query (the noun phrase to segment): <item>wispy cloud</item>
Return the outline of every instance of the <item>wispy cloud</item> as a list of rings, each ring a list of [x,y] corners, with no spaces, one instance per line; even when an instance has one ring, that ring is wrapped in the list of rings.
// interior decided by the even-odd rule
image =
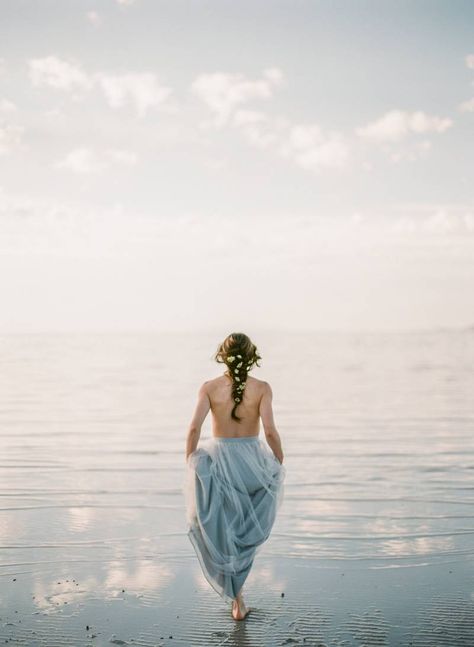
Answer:
[[[462,102],[458,107],[461,112],[474,112],[474,97],[467,100]],[[474,54],[470,54],[465,57],[465,64],[469,69],[474,70]]]
[[[95,28],[99,27],[102,23],[102,17],[95,11],[91,10],[91,11],[86,12],[86,18],[89,23]]]
[[[21,126],[8,124],[0,124],[0,155],[5,155],[18,147],[21,143],[25,128]]]
[[[137,155],[133,152],[113,149],[101,152],[85,147],[80,147],[71,151],[61,160],[55,163],[56,168],[65,168],[79,174],[97,174],[116,164],[127,166],[132,166],[136,164],[138,159]]]
[[[67,92],[79,92],[77,96],[90,91],[95,87],[100,88],[109,106],[113,109],[119,109],[130,103],[134,107],[139,118],[143,118],[150,108],[155,108],[161,105],[170,97],[172,90],[160,82],[155,74],[150,72],[130,72],[118,74],[106,74],[101,72],[90,74],[85,71],[80,64],[75,61],[68,61],[52,55],[42,58],[30,59],[28,63],[30,80],[35,87],[45,86]]]
[[[283,73],[277,68],[264,69],[262,78],[250,79],[239,73],[225,73],[219,72],[199,75],[193,82],[191,86],[192,92],[208,106],[214,115],[214,124],[218,129],[227,124],[234,110],[239,106],[257,99],[268,99],[272,97],[276,88],[280,87],[283,83]]]
[[[30,59],[28,62],[30,80],[35,87],[48,86],[62,91],[71,92],[76,90],[85,91],[90,90],[93,85],[93,81],[89,75],[85,73],[79,63],[62,60],[55,56],[50,55],[42,58]]]
[[[171,89],[161,84],[153,73],[149,72],[141,73],[130,73],[118,75],[107,75],[101,74],[96,76],[110,107],[114,109],[118,109],[130,102],[135,107],[137,115],[141,118],[145,116],[149,109],[159,106],[171,95]]]
[[[11,273],[26,290],[12,293],[4,281],[1,298],[13,314],[7,324],[13,329],[54,326],[74,328],[78,325],[89,327],[178,326],[177,316],[193,325],[208,325],[213,318],[222,322],[222,310],[235,313],[235,303],[244,300],[256,323],[262,325],[277,320],[281,326],[339,327],[366,326],[372,328],[468,321],[471,309],[469,296],[472,292],[474,237],[474,212],[468,206],[428,205],[422,212],[404,206],[397,213],[361,212],[337,218],[312,214],[263,214],[244,227],[241,214],[188,212],[169,219],[162,214],[146,214],[135,208],[127,209],[114,202],[102,208],[14,196],[0,190],[0,273]],[[62,300],[61,317],[48,319],[48,308],[38,308],[39,304],[56,304]],[[200,306],[210,291],[221,295],[217,301],[207,302],[204,311]],[[400,310],[412,313],[410,320],[400,319]],[[190,311],[190,304],[197,303],[196,313]],[[234,286],[231,292],[222,288],[230,283]],[[368,316],[364,310],[373,304]],[[445,308],[448,301],[455,310]]]
[[[461,112],[474,112],[474,97],[472,97],[472,98],[463,102],[459,105],[459,108]]]
[[[474,54],[470,54],[465,57],[465,62],[467,67],[474,70]]]
[[[318,172],[324,168],[338,169],[346,165],[350,156],[350,144],[342,133],[335,131],[325,131],[320,125],[313,123],[300,124],[294,123],[283,117],[274,117],[255,111],[239,110],[235,114],[231,124],[242,132],[247,141],[258,148],[271,149],[278,155],[291,161],[307,171]]]
[[[2,98],[1,100],[0,98],[0,113],[9,113],[14,112],[17,110],[17,106],[11,101],[7,99]]]
[[[214,120],[201,123],[201,127],[206,129],[215,128],[220,130],[229,125],[241,132],[247,142],[256,148],[273,151],[276,155],[285,158],[308,171],[318,173],[323,169],[344,169],[353,157],[360,159],[363,167],[370,168],[371,164],[364,156],[371,151],[356,151],[361,140],[370,145],[392,145],[404,143],[402,147],[385,149],[392,162],[412,161],[427,155],[433,146],[428,139],[418,140],[418,136],[443,133],[453,126],[453,119],[428,114],[421,110],[411,112],[395,109],[389,111],[377,119],[348,133],[332,128],[326,128],[316,122],[298,123],[285,116],[271,114],[267,111],[248,106],[257,100],[274,98],[276,89],[283,85],[284,73],[276,67],[265,70],[261,79],[250,79],[241,74],[212,73],[199,75],[191,85],[191,91],[204,102],[213,114]]]
[[[446,118],[441,118],[437,116],[429,115],[421,111],[409,112],[395,109],[389,111],[378,119],[362,127],[356,128],[356,134],[361,137],[377,142],[398,142],[405,138],[410,134],[443,133],[453,125],[452,119]]]
[[[279,115],[274,116],[263,111],[245,106],[257,100],[269,100],[275,95],[275,91],[284,84],[284,74],[279,68],[273,67],[264,70],[261,78],[251,79],[242,74],[218,73],[200,74],[191,85],[191,91],[206,104],[213,114],[214,121],[201,123],[202,128],[215,128],[219,130],[226,126],[232,127],[240,132],[248,143],[257,148],[273,151],[276,155],[288,159],[302,168],[312,172],[318,172],[323,168],[341,168],[346,165],[349,157],[349,145],[342,133],[335,131],[324,131],[320,125],[312,123],[308,124],[293,123],[286,117]]]

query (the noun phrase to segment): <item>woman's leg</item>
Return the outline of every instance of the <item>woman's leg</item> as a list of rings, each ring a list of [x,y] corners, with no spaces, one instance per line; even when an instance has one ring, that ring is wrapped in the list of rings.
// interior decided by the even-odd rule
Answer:
[[[242,590],[240,590],[236,597],[233,601],[232,606],[232,615],[235,620],[242,620],[246,617],[249,612],[249,610],[245,605],[242,595]]]

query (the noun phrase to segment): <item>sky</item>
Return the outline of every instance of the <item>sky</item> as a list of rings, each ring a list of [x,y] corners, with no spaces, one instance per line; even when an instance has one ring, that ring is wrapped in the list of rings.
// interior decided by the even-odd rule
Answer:
[[[335,330],[401,330],[474,326],[474,2],[458,0],[311,0],[201,0],[0,0],[0,332],[184,331]]]

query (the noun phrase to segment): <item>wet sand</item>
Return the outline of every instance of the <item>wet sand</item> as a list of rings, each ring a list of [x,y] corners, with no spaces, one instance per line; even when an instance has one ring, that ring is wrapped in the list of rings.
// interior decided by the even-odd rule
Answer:
[[[110,566],[99,559],[97,568],[86,576],[83,566],[76,564],[64,565],[56,571],[80,577],[54,580],[53,575],[42,574],[43,589],[35,588],[31,576],[18,570],[15,581],[4,573],[2,580],[2,639],[14,644],[31,645],[208,645],[377,645],[452,646],[473,644],[474,610],[472,595],[472,572],[457,564],[429,568],[422,566],[405,569],[376,569],[346,564],[331,569],[307,560],[296,563],[288,558],[276,560],[268,557],[260,559],[248,581],[248,603],[252,610],[244,622],[233,621],[228,610],[205,586],[194,583],[201,577],[189,559],[168,561],[172,582],[161,589],[145,591],[134,583],[137,571],[147,571],[154,559],[128,562],[114,584],[110,582]],[[439,582],[446,582],[443,593]]]
[[[469,332],[412,335],[287,337],[283,350],[280,336],[262,336],[262,350],[268,358],[258,376],[273,383],[276,418],[286,450],[287,483],[283,505],[271,538],[259,553],[246,585],[246,600],[252,611],[244,622],[233,622],[229,608],[206,583],[186,533],[182,491],[184,436],[200,375],[218,374],[211,362],[199,374],[185,369],[206,362],[214,339],[164,339],[160,336],[2,336],[0,346],[3,370],[0,387],[0,643],[31,646],[134,645],[278,645],[471,647],[474,643],[474,480],[473,401],[474,336]]]

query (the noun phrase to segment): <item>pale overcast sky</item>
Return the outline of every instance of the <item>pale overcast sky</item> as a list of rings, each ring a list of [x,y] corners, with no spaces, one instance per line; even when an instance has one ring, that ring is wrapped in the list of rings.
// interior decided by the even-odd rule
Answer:
[[[470,0],[345,0],[227,1],[161,0],[0,0],[0,332],[80,330],[242,330],[250,332],[261,329],[368,330],[456,327],[474,324],[474,3]]]

